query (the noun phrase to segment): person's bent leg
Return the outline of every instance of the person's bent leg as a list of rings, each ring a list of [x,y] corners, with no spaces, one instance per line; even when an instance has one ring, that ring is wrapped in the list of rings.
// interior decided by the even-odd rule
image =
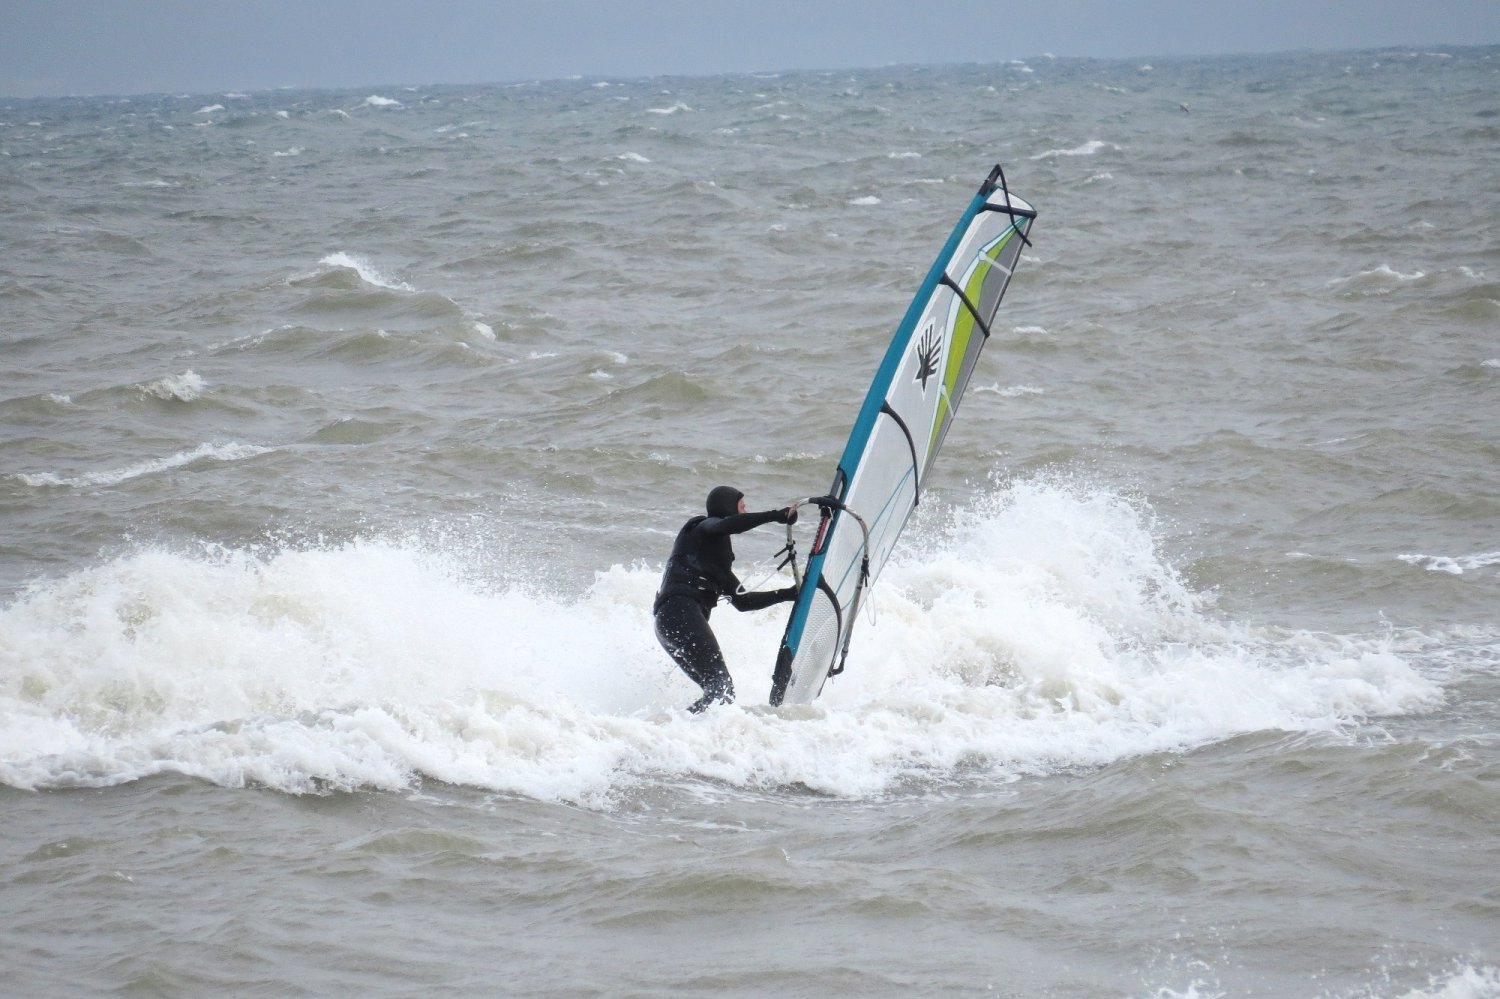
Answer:
[[[700,712],[714,702],[731,703],[735,697],[734,687],[718,643],[700,606],[691,600],[674,598],[666,601],[656,613],[656,631],[659,642],[685,674],[702,688],[703,696],[688,709],[695,713]]]

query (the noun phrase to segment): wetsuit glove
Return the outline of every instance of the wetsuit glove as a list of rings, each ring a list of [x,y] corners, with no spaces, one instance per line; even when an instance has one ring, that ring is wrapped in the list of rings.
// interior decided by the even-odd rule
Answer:
[[[779,510],[777,520],[781,523],[790,525],[796,523],[798,518],[798,513],[795,507],[790,507]]]
[[[799,588],[795,586],[790,586],[777,591],[783,602],[793,601],[798,597]]]

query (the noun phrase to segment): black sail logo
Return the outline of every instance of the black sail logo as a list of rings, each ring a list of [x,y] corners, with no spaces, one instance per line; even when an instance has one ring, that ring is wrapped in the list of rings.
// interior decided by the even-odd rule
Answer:
[[[929,377],[936,374],[938,358],[941,348],[941,340],[935,328],[935,322],[930,319],[917,346],[918,367],[915,378],[921,382],[924,395]]]

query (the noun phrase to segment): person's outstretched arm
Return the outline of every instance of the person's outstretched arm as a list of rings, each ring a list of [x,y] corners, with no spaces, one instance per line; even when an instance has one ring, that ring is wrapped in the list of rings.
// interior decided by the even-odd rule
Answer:
[[[795,523],[797,513],[793,507],[787,507],[756,513],[737,514],[725,517],[709,518],[703,522],[701,529],[706,535],[722,535],[743,533],[768,523],[777,522],[785,524]]]

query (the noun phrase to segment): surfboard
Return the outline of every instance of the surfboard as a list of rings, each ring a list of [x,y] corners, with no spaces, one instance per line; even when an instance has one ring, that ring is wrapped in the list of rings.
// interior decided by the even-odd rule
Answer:
[[[987,339],[1036,215],[1036,209],[1009,191],[1001,167],[996,165],[969,204],[930,269],[896,331],[866,395],[826,496],[798,500],[798,506],[818,506],[820,516],[804,566],[796,558],[792,532],[787,532],[799,592],[778,652],[770,698],[771,705],[808,703],[820,694],[828,677],[843,672],[861,600],[879,574],[916,506]]]

